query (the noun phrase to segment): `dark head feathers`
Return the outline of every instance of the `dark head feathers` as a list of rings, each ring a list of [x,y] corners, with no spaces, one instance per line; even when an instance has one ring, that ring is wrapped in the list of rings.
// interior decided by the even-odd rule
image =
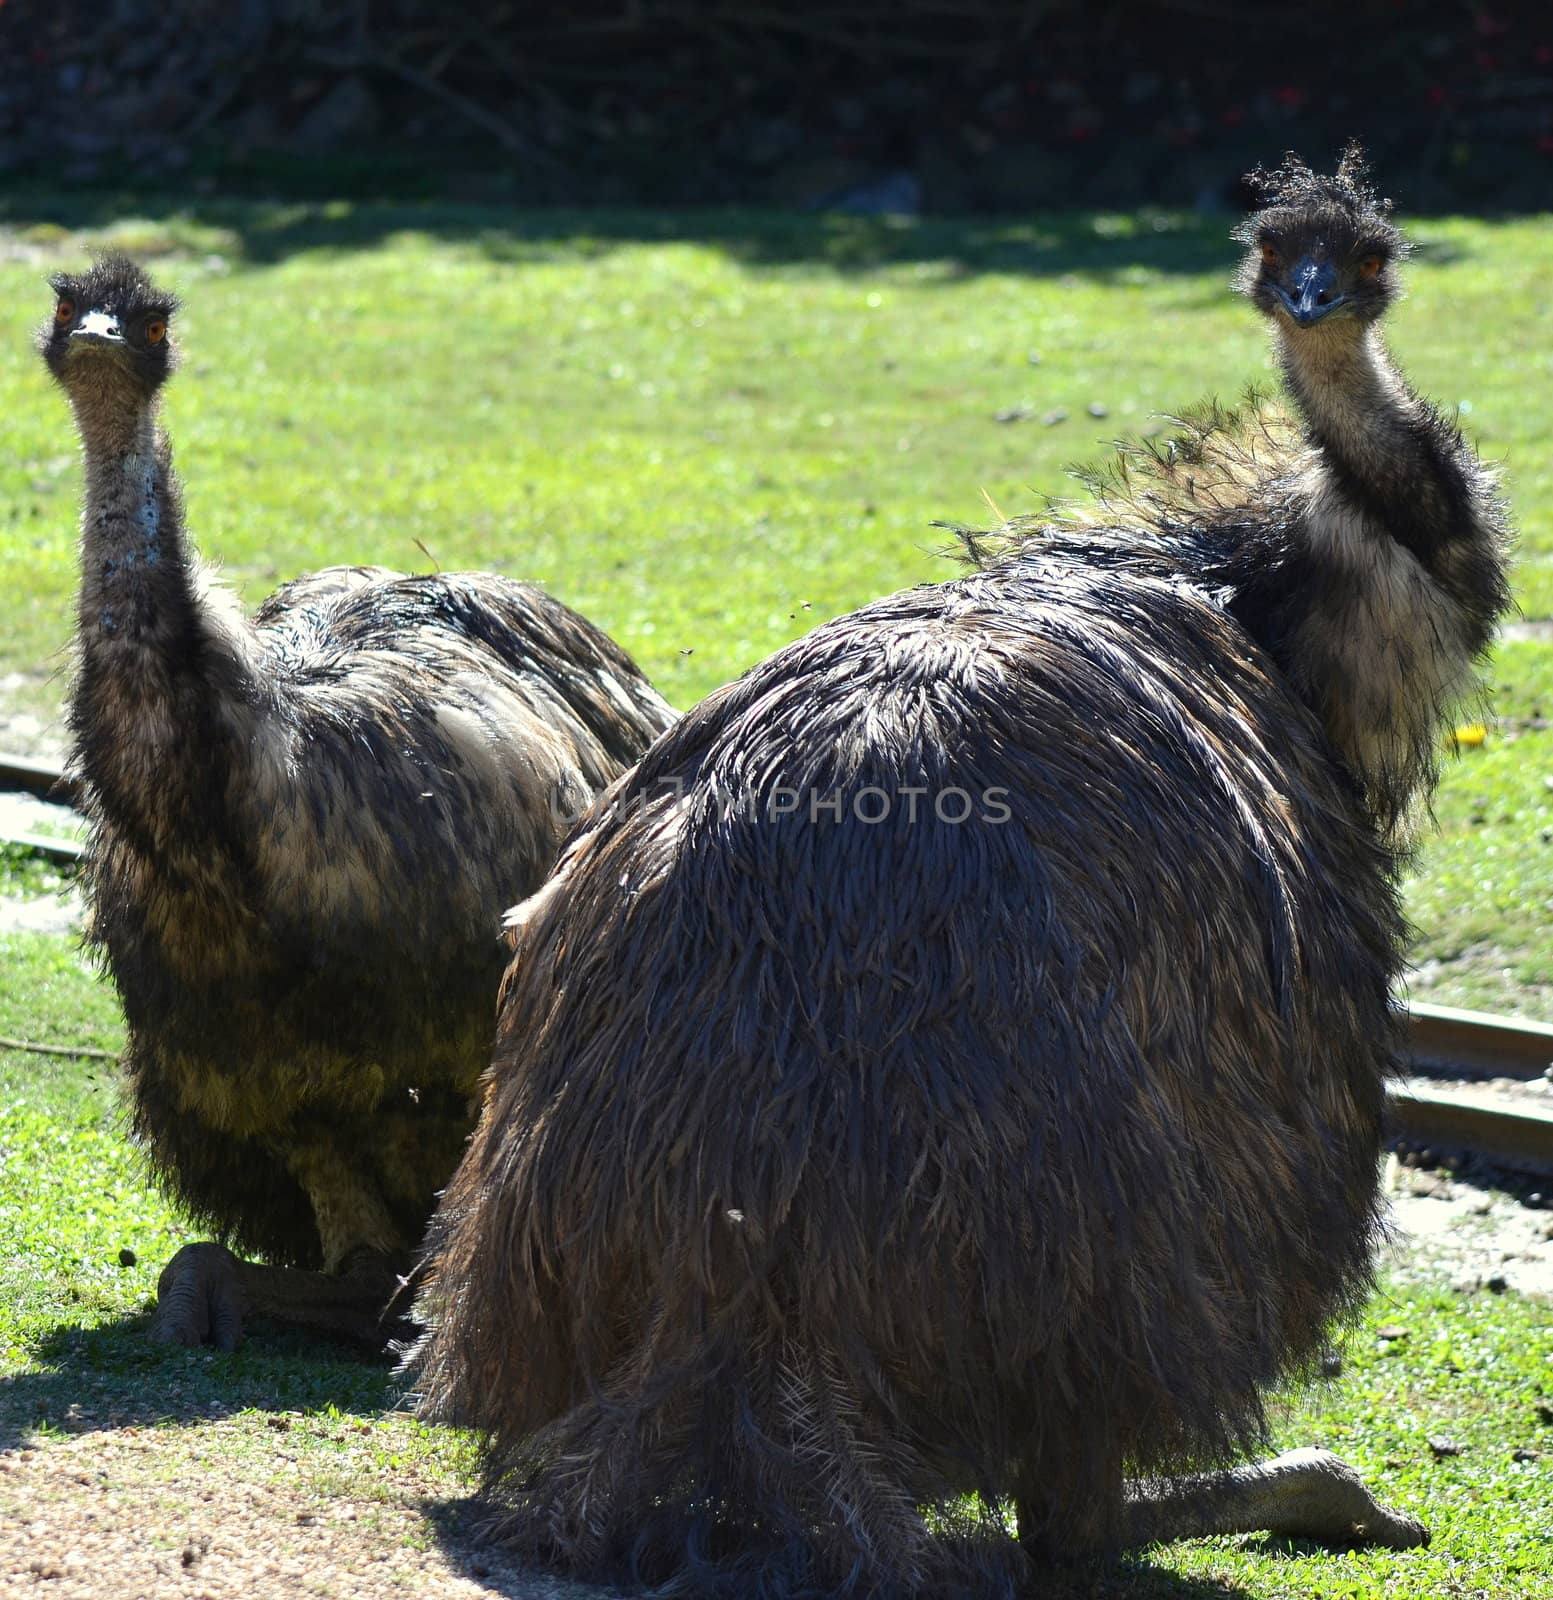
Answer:
[[[170,317],[178,308],[178,297],[156,285],[142,268],[126,256],[114,254],[101,257],[85,272],[80,274],[58,273],[49,278],[50,285],[57,297],[72,299],[83,309],[101,308],[125,317],[154,313],[164,318]]]
[[[1357,254],[1377,254],[1386,261],[1397,261],[1407,255],[1407,238],[1391,219],[1391,202],[1372,187],[1363,151],[1355,142],[1344,149],[1334,174],[1319,173],[1290,150],[1279,167],[1246,173],[1246,186],[1260,197],[1260,204],[1232,233],[1238,242],[1252,246],[1250,264],[1239,285],[1250,292],[1256,272],[1256,247],[1271,241],[1288,248],[1289,259],[1313,241],[1327,248]],[[1386,287],[1395,294],[1395,284]]]
[[[1392,256],[1406,253],[1405,238],[1391,221],[1392,200],[1379,194],[1370,181],[1368,164],[1361,145],[1353,140],[1344,148],[1335,172],[1329,175],[1318,173],[1296,153],[1287,151],[1281,164],[1272,170],[1258,168],[1245,175],[1244,184],[1259,197],[1259,206],[1234,231],[1233,236],[1242,243],[1256,243],[1268,229],[1306,220],[1338,224],[1341,231],[1372,238]]]
[[[1317,174],[1296,152],[1286,152],[1282,164],[1271,171],[1259,167],[1246,175],[1245,183],[1259,198],[1262,206],[1291,206],[1318,203],[1336,204],[1356,215],[1363,211],[1379,217],[1390,216],[1392,201],[1379,195],[1369,180],[1368,163],[1361,145],[1352,140],[1342,152],[1337,169],[1331,176]]]
[[[169,323],[178,303],[174,295],[158,287],[138,265],[120,254],[102,257],[83,273],[59,273],[49,279],[56,298],[52,317],[38,330],[37,347],[52,375],[78,399],[88,397],[107,405],[111,416],[116,406],[154,394],[177,364]],[[132,380],[132,389],[124,391],[122,379]]]

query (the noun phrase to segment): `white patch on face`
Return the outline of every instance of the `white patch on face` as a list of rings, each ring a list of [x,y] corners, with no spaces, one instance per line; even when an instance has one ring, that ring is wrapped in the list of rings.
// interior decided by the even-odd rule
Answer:
[[[94,335],[119,341],[122,337],[117,319],[100,309],[93,309],[83,315],[75,331],[87,335]]]

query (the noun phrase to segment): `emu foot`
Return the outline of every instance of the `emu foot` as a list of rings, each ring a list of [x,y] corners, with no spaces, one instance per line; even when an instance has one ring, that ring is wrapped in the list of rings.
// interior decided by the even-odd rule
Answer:
[[[220,1244],[202,1243],[183,1246],[167,1264],[158,1278],[158,1305],[148,1333],[154,1342],[192,1346],[210,1344],[229,1352],[242,1342],[244,1302],[236,1258]]]
[[[1370,1544],[1398,1550],[1428,1545],[1431,1534],[1421,1522],[1374,1499],[1355,1469],[1330,1451],[1302,1447],[1266,1462],[1194,1477],[1129,1484],[1123,1510],[1125,1543],[1130,1546],[1210,1535],[1261,1532],[1343,1546]]]
[[[407,1264],[382,1252],[359,1250],[348,1257],[337,1274],[267,1266],[241,1260],[217,1243],[185,1245],[164,1268],[158,1283],[158,1307],[149,1331],[154,1341],[194,1346],[208,1344],[230,1352],[243,1341],[245,1320],[256,1317],[382,1351],[395,1342],[409,1340],[418,1331],[407,1315],[408,1289],[400,1268]]]

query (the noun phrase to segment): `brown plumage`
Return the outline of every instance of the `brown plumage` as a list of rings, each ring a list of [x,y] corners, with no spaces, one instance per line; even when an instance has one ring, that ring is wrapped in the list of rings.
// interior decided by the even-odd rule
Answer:
[[[1030,1556],[1209,1526],[1276,1526],[1409,1544],[1423,1529],[1368,1502],[1350,1470],[1315,1452],[1165,1493],[1124,1492],[1123,1467],[1150,1474],[1228,1458],[1259,1439],[1265,1387],[1302,1364],[1367,1289],[1378,1215],[1376,1160],[1404,931],[1395,889],[1401,818],[1430,780],[1439,725],[1505,603],[1503,508],[1469,448],[1392,370],[1373,326],[1390,297],[1401,241],[1350,158],[1332,179],[1290,162],[1248,230],[1247,288],[1272,322],[1296,413],[1207,412],[1161,453],[1135,453],[1108,477],[1096,507],[979,541],[982,570],[876,602],[799,640],[684,717],[573,837],[548,885],[518,911],[484,1116],[434,1221],[417,1377],[428,1410],[479,1428],[498,1538],[580,1575],[703,1596],[985,1596],[1017,1588]],[[1340,1479],[1361,1501],[1311,1522],[1315,1501]]]
[[[231,1244],[281,1262],[336,1270],[354,1251],[405,1252],[414,1246],[473,1121],[471,1097],[489,1054],[502,908],[540,883],[566,828],[672,718],[625,652],[536,586],[476,572],[411,578],[377,568],[335,568],[293,581],[270,597],[252,620],[202,572],[188,544],[156,398],[170,368],[172,301],[127,260],[105,260],[83,276],[56,278],[57,313],[39,337],[48,367],[70,399],[83,440],[86,476],[76,674],[70,704],[74,764],[87,796],[89,935],[124,999],[134,1128],[168,1191]]]

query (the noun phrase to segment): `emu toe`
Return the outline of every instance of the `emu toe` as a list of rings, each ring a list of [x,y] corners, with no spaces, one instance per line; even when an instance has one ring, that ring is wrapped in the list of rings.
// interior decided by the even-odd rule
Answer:
[[[149,1331],[152,1341],[189,1346],[212,1345],[224,1351],[235,1350],[243,1340],[244,1295],[236,1258],[225,1247],[214,1243],[199,1243],[182,1247],[163,1269],[158,1281],[158,1306]]]
[[[1269,1518],[1273,1531],[1339,1546],[1371,1545],[1398,1550],[1427,1546],[1431,1538],[1428,1528],[1415,1518],[1387,1506],[1375,1498],[1353,1466],[1328,1450],[1304,1447],[1287,1452],[1264,1464],[1279,1504]]]
[[[1346,1548],[1368,1545],[1401,1550],[1428,1545],[1430,1531],[1413,1517],[1385,1506],[1373,1496],[1354,1467],[1328,1450],[1301,1447],[1269,1460],[1216,1473],[1128,1485],[1125,1544],[1136,1546],[1187,1538],[1244,1533],[1265,1533]]]

